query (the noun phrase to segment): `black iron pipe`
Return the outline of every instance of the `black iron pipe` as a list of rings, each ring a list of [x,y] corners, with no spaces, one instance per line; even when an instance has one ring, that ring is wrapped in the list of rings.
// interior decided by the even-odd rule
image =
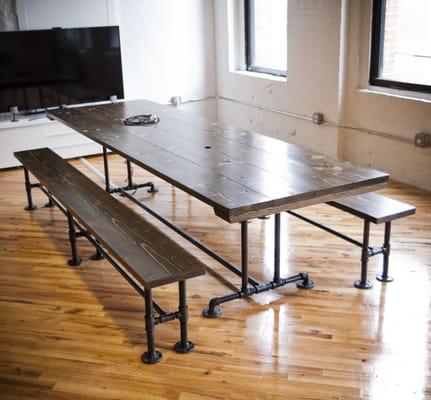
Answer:
[[[281,217],[279,213],[277,213],[276,215],[275,213],[274,226],[274,261],[274,272],[273,281],[277,283],[278,282],[280,281],[280,245]]]
[[[176,312],[166,313],[154,318],[154,324],[156,325],[174,320],[180,318],[180,314],[177,310]],[[155,303],[153,301],[153,307]]]
[[[137,205],[164,224],[181,236],[190,242],[201,250],[224,266],[226,268],[238,276],[242,277],[241,271],[228,261],[207,247],[201,242],[194,238],[172,223],[135,198],[134,196],[130,194],[126,191],[120,188],[114,190],[119,193],[128,198]],[[249,276],[247,281],[254,286],[259,285],[259,282],[253,278]]]
[[[88,241],[97,248],[102,254],[113,266],[141,296],[145,298],[145,293],[146,289],[141,288],[115,261],[100,245],[91,235],[88,231],[80,229],[81,231]],[[156,311],[159,315],[163,315],[168,314],[155,302],[153,302],[153,306]]]
[[[296,282],[304,280],[305,278],[308,279],[308,275],[304,273],[299,273],[299,274],[286,278],[280,278],[278,282],[270,282],[262,283],[256,286],[247,288],[246,292],[241,290],[224,296],[216,297],[210,300],[208,309],[213,310],[218,306],[223,303],[231,301],[237,299],[249,297],[255,294],[261,293],[267,291],[283,286],[287,284]]]
[[[151,364],[159,362],[162,357],[161,353],[155,349],[155,339],[153,311],[152,289],[145,289],[145,328],[147,339],[147,351],[141,356],[142,362]]]
[[[337,231],[319,223],[304,216],[295,212],[289,210],[289,211],[286,212],[308,223],[332,234],[357,246],[362,248],[363,246],[361,242],[354,239]]]
[[[126,162],[127,168],[127,172],[128,188],[132,188],[134,186],[133,181],[133,172],[130,160],[127,159]]]
[[[361,255],[361,275],[360,280],[354,282],[354,287],[361,289],[370,289],[372,286],[371,282],[367,280],[368,267],[369,255],[369,243],[370,225],[370,221],[364,219],[363,238],[363,245]]]
[[[245,293],[248,289],[248,221],[242,221],[241,224],[241,291]]]
[[[188,309],[186,295],[186,282],[187,281],[183,280],[179,282],[179,308],[180,318],[179,316],[180,324],[180,344],[179,346],[183,349],[187,349],[188,343],[188,329],[187,325],[188,317]]]
[[[389,264],[390,247],[391,225],[391,221],[385,223],[384,239],[383,250],[384,248],[383,257],[383,269],[382,273],[381,278],[383,281],[387,281],[389,278],[388,274]]]
[[[110,186],[109,169],[107,155],[107,151],[106,147],[103,147],[103,160],[105,179],[105,190],[108,192],[110,192]]]

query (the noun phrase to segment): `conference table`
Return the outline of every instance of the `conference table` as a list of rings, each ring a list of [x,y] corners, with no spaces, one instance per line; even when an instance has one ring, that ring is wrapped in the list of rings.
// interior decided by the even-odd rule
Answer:
[[[220,303],[249,296],[295,282],[299,288],[310,288],[314,285],[305,271],[287,278],[280,277],[280,213],[286,211],[380,189],[386,184],[389,178],[388,174],[375,170],[358,166],[346,161],[328,157],[276,139],[215,121],[210,121],[202,116],[145,100],[136,100],[89,106],[57,109],[49,112],[48,116],[59,121],[103,146],[105,182],[107,191],[125,196],[198,247],[241,278],[241,288],[227,295],[213,298],[203,313],[210,318],[220,316]],[[135,184],[131,172],[131,163],[135,164],[212,207],[216,216],[229,223],[241,223],[241,269],[237,267],[136,198],[130,191],[145,186],[155,189],[153,183]],[[274,214],[274,276],[272,281],[261,283],[248,274],[248,221],[255,218],[268,216]],[[110,185],[107,149],[127,160],[128,185],[120,188]],[[127,117],[143,114],[155,114],[161,119],[155,125],[127,126],[122,122]]]

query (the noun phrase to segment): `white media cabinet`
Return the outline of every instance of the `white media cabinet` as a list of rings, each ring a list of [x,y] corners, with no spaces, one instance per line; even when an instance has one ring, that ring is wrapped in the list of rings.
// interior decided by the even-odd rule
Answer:
[[[101,146],[91,141],[82,135],[58,122],[52,121],[45,117],[32,120],[28,118],[20,118],[17,122],[11,122],[7,120],[0,121],[0,169],[15,167],[20,165],[13,155],[14,152],[33,148],[48,147],[64,158],[70,158],[102,153]]]

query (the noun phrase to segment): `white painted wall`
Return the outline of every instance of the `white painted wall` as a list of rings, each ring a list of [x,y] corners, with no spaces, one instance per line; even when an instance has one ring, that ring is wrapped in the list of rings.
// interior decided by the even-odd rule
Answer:
[[[121,40],[125,94],[128,99],[145,98],[164,103],[168,102],[171,96],[176,95],[182,96],[183,100],[216,95],[215,51],[214,42],[214,17],[212,0],[122,0],[119,4],[119,19],[121,34]]]
[[[418,99],[410,96],[418,96],[407,92],[393,91],[393,95],[381,93],[382,89],[369,87],[367,83],[369,59],[369,40],[371,9],[369,1],[350,1],[348,10],[349,22],[347,33],[349,48],[347,56],[347,67],[346,97],[345,112],[343,118],[346,124],[390,133],[400,137],[413,138],[416,133],[425,131],[431,133],[431,94],[422,99]],[[408,183],[431,190],[431,148],[422,149],[409,144],[348,130],[340,130],[340,155],[344,158],[365,166],[369,166],[390,172],[393,179]]]
[[[16,0],[20,29],[49,29],[53,27],[76,27],[114,25],[120,25],[120,31],[123,69],[123,79],[126,99],[134,99],[145,98],[164,103],[168,102],[171,96],[180,95],[184,100],[216,95],[216,85],[214,30],[213,0],[74,0]]]
[[[288,81],[259,78],[249,73],[238,73],[235,69],[235,53],[232,48],[235,41],[235,0],[216,0],[215,5],[215,12],[218,95],[254,104],[270,107],[308,116],[317,111],[324,113],[327,119],[337,121],[339,117],[338,100],[338,83],[341,0],[320,0],[316,1],[288,0]],[[334,156],[338,154],[338,130],[331,127],[314,125],[309,122],[223,101],[219,108],[219,116],[248,129],[254,130]]]
[[[415,133],[422,131],[431,132],[431,99],[408,99],[365,90],[368,73],[368,63],[370,8],[371,0],[288,0],[288,69],[286,82],[260,78],[235,71],[238,64],[233,47],[236,43],[234,26],[235,18],[234,5],[237,0],[215,0],[215,26],[217,65],[217,86],[219,95],[241,101],[309,116],[316,111],[324,112],[326,120],[334,123],[375,130],[412,139]],[[431,190],[431,149],[417,149],[413,145],[329,125],[315,125],[308,121],[229,102],[224,102],[219,105],[219,117],[243,127],[261,132],[333,156],[338,156],[362,165],[369,166],[389,172],[394,179],[413,184]]]
[[[91,27],[117,24],[115,8],[115,0],[36,0],[16,0],[19,24],[20,30],[50,29],[54,27],[70,28],[79,27]]]

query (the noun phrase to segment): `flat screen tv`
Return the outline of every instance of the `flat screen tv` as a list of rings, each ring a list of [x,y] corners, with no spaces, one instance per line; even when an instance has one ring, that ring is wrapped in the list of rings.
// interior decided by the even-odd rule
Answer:
[[[0,113],[8,111],[10,106],[18,106],[20,110],[36,112],[57,106],[108,100],[110,96],[116,95],[119,100],[124,97],[123,88],[119,28],[115,26],[103,27],[81,28],[66,29],[56,28],[49,30],[17,31],[0,33]]]

